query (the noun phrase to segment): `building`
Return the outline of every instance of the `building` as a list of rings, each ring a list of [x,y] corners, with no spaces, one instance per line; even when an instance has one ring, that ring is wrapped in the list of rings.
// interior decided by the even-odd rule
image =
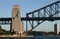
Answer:
[[[56,22],[54,25],[54,32],[55,34],[59,34],[59,28]]]

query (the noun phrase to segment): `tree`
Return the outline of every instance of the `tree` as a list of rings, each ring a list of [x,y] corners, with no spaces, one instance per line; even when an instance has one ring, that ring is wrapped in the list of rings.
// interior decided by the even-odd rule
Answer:
[[[2,30],[1,24],[0,26],[0,30]]]

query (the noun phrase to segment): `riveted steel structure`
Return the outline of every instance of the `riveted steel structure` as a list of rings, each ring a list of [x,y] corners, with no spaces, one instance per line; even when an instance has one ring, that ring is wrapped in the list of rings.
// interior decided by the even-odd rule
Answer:
[[[44,7],[31,12],[27,13],[26,16],[27,19],[32,18],[34,19],[27,21],[26,19],[26,31],[31,31],[36,28],[36,27],[42,23],[47,20],[49,21],[53,21],[59,19],[60,17],[60,1],[57,1],[57,2],[50,4]],[[29,23],[31,27],[32,28],[28,30],[28,25]],[[37,19],[37,21],[33,20],[36,19]],[[43,20],[40,20],[41,19]]]
[[[58,2],[53,3],[41,8],[34,11],[30,12],[26,14],[26,17],[21,17],[22,22],[23,21],[26,21],[26,31],[31,31],[37,27],[39,26],[37,25],[39,25],[45,21],[49,21],[60,20],[60,1],[56,1]],[[0,24],[8,24],[12,25],[12,18],[10,17],[8,18],[0,18]],[[29,28],[28,30],[28,26],[31,26],[30,30]],[[11,29],[13,27],[10,27],[10,31]]]

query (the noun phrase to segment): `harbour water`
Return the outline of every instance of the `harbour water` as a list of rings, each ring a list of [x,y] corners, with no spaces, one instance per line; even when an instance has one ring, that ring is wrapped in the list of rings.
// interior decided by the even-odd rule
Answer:
[[[1,36],[0,39],[60,39],[60,36],[35,36],[33,37],[17,37],[17,38],[5,37],[2,38]]]

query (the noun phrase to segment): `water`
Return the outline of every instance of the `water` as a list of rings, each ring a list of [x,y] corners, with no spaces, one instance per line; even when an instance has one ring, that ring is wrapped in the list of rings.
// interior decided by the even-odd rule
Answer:
[[[33,37],[29,37],[19,38],[15,38],[5,37],[7,38],[3,37],[5,38],[0,37],[0,39],[60,39],[60,36],[37,36]]]

